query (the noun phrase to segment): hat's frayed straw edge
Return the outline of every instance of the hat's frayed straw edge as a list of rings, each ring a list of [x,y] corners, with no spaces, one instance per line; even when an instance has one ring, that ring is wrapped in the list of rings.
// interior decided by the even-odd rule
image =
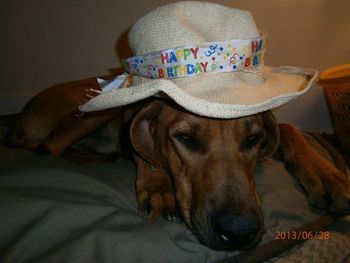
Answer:
[[[293,92],[295,93],[282,94],[265,101],[252,105],[242,104],[238,105],[224,104],[212,102],[192,96],[178,88],[175,84],[168,80],[160,79],[154,80],[141,84],[143,87],[136,86],[126,89],[112,90],[95,97],[83,105],[79,107],[80,110],[88,112],[102,110],[130,104],[147,98],[155,95],[161,92],[165,93],[178,104],[187,110],[196,114],[208,117],[228,119],[231,118],[237,118],[251,115],[276,108],[306,93],[318,77],[318,71],[310,69],[304,69],[304,71],[296,67],[283,67],[275,69],[292,69],[297,70],[298,74],[312,75],[312,76],[302,91]],[[205,113],[203,113],[203,109],[205,109]]]

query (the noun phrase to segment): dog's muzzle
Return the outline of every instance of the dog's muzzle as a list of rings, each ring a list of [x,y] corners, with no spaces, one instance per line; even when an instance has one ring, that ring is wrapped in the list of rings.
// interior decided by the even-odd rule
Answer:
[[[209,213],[202,211],[197,211],[197,213],[192,213],[191,220],[192,222],[191,227],[196,237],[204,244],[212,249],[226,251],[245,250],[256,246],[260,242],[264,232],[264,227],[263,218],[260,210],[252,209],[244,211],[216,209],[211,213]]]
[[[219,214],[212,217],[212,226],[215,233],[219,238],[225,247],[228,247],[234,249],[245,249],[255,245],[257,241],[259,241],[260,237],[259,235],[261,227],[260,221],[258,216],[251,214],[238,215],[232,214]]]

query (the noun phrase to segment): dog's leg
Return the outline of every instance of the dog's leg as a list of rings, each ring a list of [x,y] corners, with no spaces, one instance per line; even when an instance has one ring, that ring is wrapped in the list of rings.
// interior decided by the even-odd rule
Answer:
[[[137,180],[136,184],[137,188],[137,197],[139,208],[139,213],[144,214],[148,212],[150,221],[153,221],[157,219],[162,215],[168,220],[175,220],[177,212],[175,193],[172,180],[169,174],[164,172],[163,167],[159,162],[157,154],[158,151],[155,146],[155,138],[153,132],[158,123],[155,116],[161,111],[161,108],[156,101],[155,101],[145,106],[143,106],[141,111],[133,111],[138,113],[133,118],[130,127],[130,138],[134,151],[133,156],[137,166]]]
[[[86,119],[76,119],[72,118],[60,123],[56,129],[50,134],[50,138],[44,143],[38,146],[37,152],[52,154],[57,156],[62,154],[67,148],[80,139],[86,136],[97,128],[115,117],[115,114],[106,114],[106,115],[84,118]]]
[[[32,141],[28,140],[25,135],[21,126],[21,121],[17,120],[16,120],[9,130],[5,136],[4,141],[3,139],[4,143],[7,147],[16,148],[21,148],[26,149],[31,151],[35,151],[37,148],[41,141],[40,140]]]
[[[324,158],[312,147],[306,141],[302,133],[292,126],[284,124],[279,125],[281,139],[278,152],[285,163],[287,168],[300,182],[306,191],[311,205],[321,208],[325,208],[329,206],[329,211],[338,214],[345,214],[350,213],[350,180],[348,176],[337,168],[330,162]]]
[[[151,221],[155,221],[161,216],[168,220],[174,221],[176,218],[177,211],[173,185],[170,177],[165,175],[163,171],[158,168],[154,167],[135,154],[134,159],[137,165],[137,180],[136,184],[137,192],[137,198],[139,210],[139,214],[146,215],[148,212],[148,219]]]
[[[344,173],[347,173],[347,166],[344,158],[340,154],[337,150],[336,150],[321,136],[317,134],[311,133],[308,134],[313,137],[331,156],[333,160],[334,164],[338,169]]]

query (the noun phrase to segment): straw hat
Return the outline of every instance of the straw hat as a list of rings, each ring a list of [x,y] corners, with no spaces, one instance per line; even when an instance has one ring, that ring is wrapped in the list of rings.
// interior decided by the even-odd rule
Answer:
[[[268,34],[258,31],[250,12],[239,10],[213,3],[189,1],[175,3],[160,7],[146,15],[136,22],[129,32],[129,44],[135,56],[122,62],[125,69],[132,77],[132,87],[125,88],[124,80],[129,79],[124,75],[102,85],[103,92],[80,107],[80,111],[95,111],[129,104],[153,96],[164,96],[169,97],[184,108],[194,113],[205,116],[219,118],[235,118],[249,115],[275,108],[305,93],[317,77],[317,70],[285,66],[276,68],[264,66],[264,57]]]

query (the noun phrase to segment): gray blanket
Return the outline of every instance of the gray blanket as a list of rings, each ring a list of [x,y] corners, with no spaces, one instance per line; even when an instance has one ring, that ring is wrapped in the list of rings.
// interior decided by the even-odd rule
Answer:
[[[239,252],[222,252],[214,251],[200,244],[182,222],[168,222],[162,219],[153,223],[138,215],[135,197],[135,168],[132,162],[123,159],[109,164],[90,164],[78,165],[55,157],[36,154],[25,151],[8,149],[0,145],[0,262],[5,263],[36,262],[84,262],[212,262],[234,255]],[[258,190],[262,196],[262,202],[266,231],[262,243],[275,239],[277,231],[287,231],[301,226],[320,216],[310,209],[303,191],[278,160],[267,159],[258,165],[255,175]],[[310,240],[270,262],[345,262],[350,260],[350,217],[344,217],[336,223],[332,229],[328,240]]]

